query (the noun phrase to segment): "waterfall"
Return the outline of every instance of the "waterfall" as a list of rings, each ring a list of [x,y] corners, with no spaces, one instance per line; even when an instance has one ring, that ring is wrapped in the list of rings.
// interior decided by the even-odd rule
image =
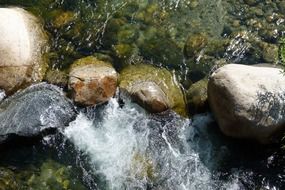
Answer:
[[[167,117],[162,115],[158,116],[145,113],[140,107],[130,102],[126,102],[122,108],[116,99],[112,99],[103,109],[100,114],[94,114],[97,109],[90,109],[86,112],[81,112],[75,121],[64,131],[64,135],[73,142],[77,149],[87,155],[90,159],[90,165],[94,174],[101,177],[107,185],[106,189],[164,189],[162,190],[171,189],[181,190],[200,189],[236,189],[237,183],[235,178],[226,183],[216,179],[212,171],[221,156],[214,156],[213,149],[210,141],[208,141],[204,131],[207,125],[211,120],[210,115],[196,116],[191,120],[182,118],[173,113],[166,113]]]

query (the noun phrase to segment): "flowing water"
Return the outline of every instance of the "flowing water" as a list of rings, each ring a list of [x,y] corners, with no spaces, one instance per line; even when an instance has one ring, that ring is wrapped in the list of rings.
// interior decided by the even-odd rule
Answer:
[[[279,147],[267,147],[256,145],[251,142],[241,142],[226,138],[221,134],[210,113],[197,115],[190,119],[183,118],[170,111],[160,115],[152,115],[127,99],[123,103],[115,96],[108,104],[86,108],[78,108],[79,113],[77,117],[68,127],[57,134],[48,136],[36,142],[1,148],[0,165],[0,189],[24,189],[35,190],[62,189],[115,190],[128,189],[157,190],[230,189],[285,189],[285,171],[284,154]],[[0,0],[0,6],[22,6],[42,19],[45,28],[49,33],[51,40],[50,67],[54,70],[64,72],[74,60],[90,55],[102,56],[112,60],[117,70],[138,60],[146,60],[150,63],[167,68],[175,73],[185,89],[192,83],[206,76],[225,62],[252,64],[263,62],[278,62],[270,50],[278,50],[278,41],[285,31],[284,22],[284,14],[285,6],[283,1],[260,0],[255,2],[239,0],[136,0],[26,0]],[[209,43],[201,48],[198,44],[195,50],[185,48],[189,37],[198,35],[197,39],[206,38]],[[53,81],[55,74],[44,80]],[[5,95],[0,90],[0,101]]]

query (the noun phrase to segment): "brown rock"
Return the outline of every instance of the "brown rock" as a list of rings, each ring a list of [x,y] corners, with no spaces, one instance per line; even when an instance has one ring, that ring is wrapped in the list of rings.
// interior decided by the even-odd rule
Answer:
[[[80,104],[90,106],[88,105],[93,105],[103,103],[109,100],[115,94],[117,85],[117,74],[115,70],[110,63],[99,60],[91,56],[78,60],[72,65],[69,78],[69,88],[72,92],[72,96],[75,102]]]

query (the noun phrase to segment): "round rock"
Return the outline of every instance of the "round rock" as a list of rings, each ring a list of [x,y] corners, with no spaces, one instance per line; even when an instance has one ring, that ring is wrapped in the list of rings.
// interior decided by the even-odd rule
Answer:
[[[76,116],[76,112],[73,105],[64,95],[62,91],[58,87],[42,83],[40,84],[34,85],[22,91],[17,93],[1,102],[0,107],[0,143],[1,143],[7,140],[11,137],[34,137],[39,135],[43,132],[64,127],[68,125]]]
[[[222,132],[226,135],[231,137],[253,139],[263,143],[270,143],[277,140],[276,136],[284,134],[281,131],[285,129],[285,77],[282,69],[270,67],[261,67],[233,64],[229,64],[220,68],[211,75],[208,86],[208,98],[210,106]]]
[[[117,85],[117,77],[118,79],[117,73],[109,62],[98,60],[96,57],[90,56],[78,60],[71,66],[71,70],[69,76],[69,89],[71,90],[73,99],[76,103],[87,106],[94,105],[106,102],[112,97],[113,97],[116,91]]]
[[[9,94],[34,82],[41,81],[44,75],[46,62],[45,61],[44,55],[48,49],[47,42],[47,36],[41,24],[37,18],[23,9],[19,8],[0,8],[0,82],[0,88],[4,89]]]
[[[139,63],[134,65],[130,65],[124,68],[120,73],[119,87],[121,92],[126,92],[132,97],[134,101],[147,110],[152,113],[157,113],[162,112],[168,109],[171,109],[182,116],[186,117],[188,113],[187,113],[184,94],[179,85],[175,77],[167,70],[163,68],[153,67],[155,66]]]

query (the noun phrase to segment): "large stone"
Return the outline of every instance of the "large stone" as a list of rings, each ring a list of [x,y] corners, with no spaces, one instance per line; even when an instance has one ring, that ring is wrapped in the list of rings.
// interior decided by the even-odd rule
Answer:
[[[282,135],[281,131],[285,129],[285,77],[282,69],[270,67],[261,67],[233,64],[229,64],[220,68],[211,75],[208,86],[208,99],[212,110],[221,130],[225,135],[238,138],[254,139],[262,143],[269,143],[277,140],[276,136]]]
[[[83,58],[76,61],[71,67],[70,75],[69,80],[69,88],[72,92],[72,96],[75,102],[80,104],[90,106],[88,105],[93,105],[103,103],[107,101],[112,97],[113,97],[116,91],[117,85],[117,73],[109,62],[99,60],[95,57],[89,56],[90,57]]]
[[[125,68],[121,71],[120,76],[119,85],[121,92],[126,92],[140,105],[149,111],[149,112],[156,113],[162,112],[168,109],[171,109],[183,116],[187,116],[186,106],[185,101],[184,95],[177,81],[173,75],[167,70],[162,68],[158,68],[151,65],[143,64],[137,64],[135,65],[130,65]]]
[[[64,97],[63,93],[58,87],[43,83],[36,85],[32,86],[6,99],[0,104],[0,143],[10,139],[8,138],[17,136],[24,137],[35,137],[40,135],[44,132],[67,126],[75,117],[76,113],[74,107],[70,101]]]
[[[44,54],[47,49],[46,42],[47,44],[47,36],[43,30],[42,26],[37,18],[23,9],[19,8],[0,8],[0,81],[0,88],[4,89],[9,94],[34,82],[42,80],[45,70],[45,58]]]

